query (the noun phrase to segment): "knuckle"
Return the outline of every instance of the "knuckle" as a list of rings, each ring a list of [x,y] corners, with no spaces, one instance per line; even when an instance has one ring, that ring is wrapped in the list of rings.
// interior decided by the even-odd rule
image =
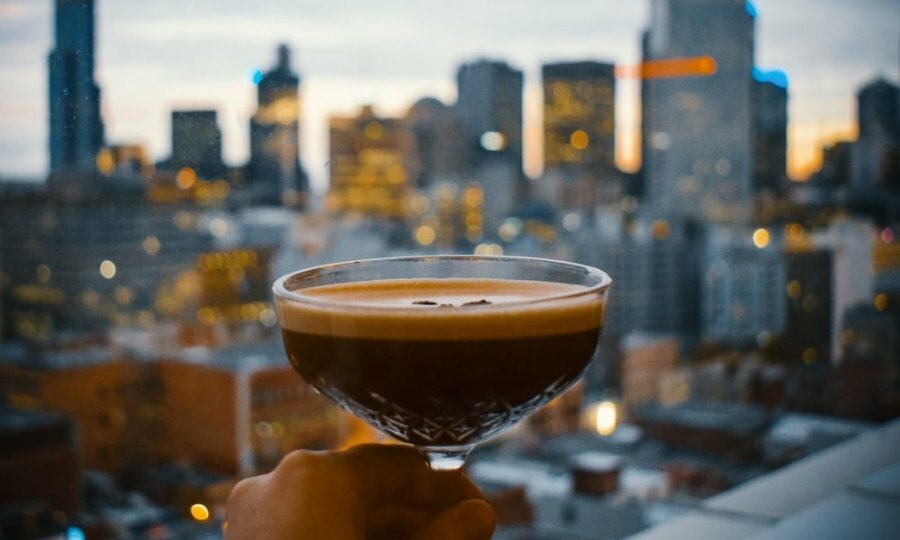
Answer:
[[[253,491],[255,485],[257,480],[256,478],[248,478],[240,481],[234,485],[228,497],[226,504],[227,507],[231,507],[238,504],[246,497],[248,493]]]

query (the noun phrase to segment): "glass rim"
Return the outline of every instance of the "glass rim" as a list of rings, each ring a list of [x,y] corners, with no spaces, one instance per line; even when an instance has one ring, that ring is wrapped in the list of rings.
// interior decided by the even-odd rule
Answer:
[[[527,261],[579,269],[589,276],[597,278],[599,282],[579,290],[532,299],[480,306],[478,310],[498,310],[562,300],[606,292],[614,280],[604,271],[591,266],[573,262],[538,257],[491,255],[455,255],[413,255],[384,257],[350,260],[313,266],[283,275],[274,282],[272,290],[276,299],[317,306],[330,309],[397,313],[402,312],[420,312],[422,308],[414,306],[386,306],[356,305],[325,300],[304,295],[288,289],[285,285],[288,280],[307,274],[311,274],[327,270],[349,267],[359,264],[379,262],[398,262],[454,260],[459,261],[472,260],[486,262],[492,261],[505,262],[522,262]],[[405,279],[403,278],[384,278],[388,279]]]

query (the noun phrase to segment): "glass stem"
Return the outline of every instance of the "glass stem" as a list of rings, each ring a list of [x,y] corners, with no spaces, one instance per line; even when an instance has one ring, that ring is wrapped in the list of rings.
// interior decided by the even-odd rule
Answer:
[[[460,471],[464,465],[466,457],[472,449],[472,445],[465,447],[430,447],[418,448],[419,452],[426,458],[431,469],[437,471]]]

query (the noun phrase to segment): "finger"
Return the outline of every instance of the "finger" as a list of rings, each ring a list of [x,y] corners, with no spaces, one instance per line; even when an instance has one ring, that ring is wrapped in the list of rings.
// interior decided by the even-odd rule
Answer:
[[[372,509],[367,517],[366,538],[374,540],[385,539],[407,538],[412,534],[426,525],[435,516],[430,512],[423,509],[395,503],[390,503],[379,507]]]
[[[462,477],[462,493],[464,499],[476,499],[485,500],[484,496],[480,489],[471,480],[467,475],[463,474]]]
[[[394,502],[434,509],[441,509],[468,498],[472,494],[479,498],[481,497],[474,486],[458,472],[439,472],[431,470],[422,456],[413,447],[397,445],[370,445],[355,446],[342,452],[341,456],[354,471],[361,487],[360,494],[365,504],[370,508],[390,502]]]
[[[466,500],[446,509],[413,536],[412,540],[489,540],[495,527],[495,516],[491,507],[485,502],[481,500]]]

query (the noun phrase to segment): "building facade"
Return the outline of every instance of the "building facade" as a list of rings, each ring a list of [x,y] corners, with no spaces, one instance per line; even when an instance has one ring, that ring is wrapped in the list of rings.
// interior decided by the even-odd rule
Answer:
[[[738,229],[715,228],[708,236],[702,261],[701,294],[701,337],[706,340],[738,345],[765,343],[771,336],[779,334],[785,327],[785,263],[783,250],[775,243],[769,244],[769,233],[765,232],[765,243],[758,238],[763,233]]]
[[[615,169],[615,87],[614,68],[612,64],[589,61],[547,64],[542,66],[544,163],[545,170],[560,168],[577,175],[586,175],[595,180]]]
[[[371,106],[364,106],[356,117],[333,117],[329,119],[329,162],[330,180],[328,193],[326,197],[326,208],[331,211],[394,219],[402,219],[408,216],[411,188],[405,160],[410,144],[408,132],[400,119],[377,116]]]

